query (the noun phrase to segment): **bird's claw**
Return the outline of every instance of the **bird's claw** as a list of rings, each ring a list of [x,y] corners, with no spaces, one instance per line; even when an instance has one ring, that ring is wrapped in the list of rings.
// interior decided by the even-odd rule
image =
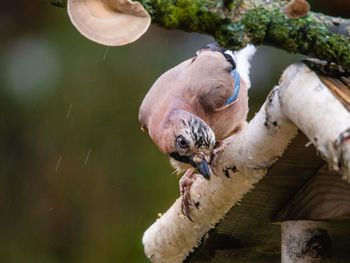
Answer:
[[[187,171],[182,177],[179,182],[180,188],[180,192],[182,197],[182,201],[181,206],[182,212],[189,220],[193,222],[192,218],[190,215],[190,207],[188,206],[192,205],[192,202],[190,194],[190,190],[191,186],[195,180],[196,178],[196,174],[192,175],[195,169],[191,168],[187,170]]]
[[[214,168],[216,164],[217,159],[219,154],[223,152],[223,151],[230,142],[232,141],[236,134],[234,134],[222,140],[218,141],[216,146],[212,151],[212,156],[210,164],[212,172],[213,170],[214,172]]]
[[[222,150],[213,149],[212,154],[210,165],[211,170],[215,175],[214,169],[216,165],[216,160],[217,162],[218,154],[223,150],[221,149]]]
[[[182,202],[181,206],[183,214],[191,221],[193,222],[193,221],[190,215],[190,210],[189,206],[191,205],[191,200],[189,192],[191,191],[187,190],[189,191],[186,190],[186,192],[182,197]]]
[[[226,146],[227,145],[221,142],[223,141],[220,141],[217,147],[213,149],[212,154],[210,165],[211,169],[211,170],[215,175],[214,168],[215,168],[217,159],[220,153],[222,153],[224,149]]]

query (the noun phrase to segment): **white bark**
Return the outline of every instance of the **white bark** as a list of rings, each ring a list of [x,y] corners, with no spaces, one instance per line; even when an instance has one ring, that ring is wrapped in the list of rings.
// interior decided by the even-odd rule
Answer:
[[[298,128],[302,130],[319,151],[321,155],[328,163],[330,167],[335,170],[342,170],[344,177],[350,182],[350,114],[346,109],[331,93],[314,72],[309,69],[304,63],[298,63],[287,68],[284,72],[280,80],[280,87],[279,96],[283,111],[286,115]]]
[[[323,85],[315,74],[311,72],[304,64],[296,64],[289,67],[282,76],[280,84],[281,88],[275,87],[258,113],[225,149],[217,161],[216,174],[208,181],[199,176],[190,189],[193,204],[198,203],[198,208],[192,205],[191,214],[193,223],[182,214],[180,197],[171,208],[146,231],[143,237],[143,242],[146,254],[153,263],[173,263],[182,262],[193,249],[198,246],[204,235],[219,222],[230,209],[234,205],[266,174],[268,168],[283,154],[291,140],[296,136],[299,128],[313,141],[321,153],[334,167],[335,163],[344,163],[345,173],[348,177],[349,158],[349,147],[340,142],[343,134],[350,125],[350,115]],[[321,106],[327,105],[327,111],[320,110]],[[229,174],[230,178],[225,177],[225,171]],[[317,142],[312,140],[317,137]]]

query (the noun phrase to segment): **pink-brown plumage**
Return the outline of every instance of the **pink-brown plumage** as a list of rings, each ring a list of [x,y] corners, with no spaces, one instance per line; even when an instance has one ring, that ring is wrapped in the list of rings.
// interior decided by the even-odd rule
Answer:
[[[189,59],[164,73],[153,85],[142,102],[139,113],[139,120],[143,129],[147,130],[151,138],[161,151],[171,158],[173,166],[180,172],[192,166],[197,169],[205,178],[210,179],[210,173],[207,164],[211,162],[215,157],[218,150],[222,150],[223,144],[220,143],[240,130],[246,119],[248,111],[248,100],[247,91],[250,84],[249,79],[241,78],[248,75],[249,70],[248,56],[242,62],[247,68],[243,68],[240,80],[240,87],[237,99],[232,103],[225,105],[233,93],[236,81],[231,72],[235,66],[235,62],[227,60],[226,52],[222,52],[222,48],[216,49],[206,48],[199,51],[197,56]],[[235,61],[239,71],[239,61]],[[188,212],[183,212],[190,218]],[[183,185],[180,192],[184,192]],[[240,57],[237,54],[236,59]]]
[[[230,105],[224,106],[225,103],[232,94],[232,90],[235,83],[233,78],[230,74],[232,67],[230,64],[220,52],[204,51],[199,54],[199,57],[189,59],[163,74],[153,85],[144,99],[139,112],[139,121],[148,131],[150,136],[162,152],[167,153],[173,148],[167,138],[166,133],[172,134],[172,128],[167,125],[171,120],[173,114],[178,114],[180,110],[196,115],[210,126],[214,133],[217,140],[221,140],[229,136],[241,123],[245,121],[248,110],[247,86],[241,77],[241,86],[237,101]],[[187,117],[185,116],[174,116],[179,119]]]

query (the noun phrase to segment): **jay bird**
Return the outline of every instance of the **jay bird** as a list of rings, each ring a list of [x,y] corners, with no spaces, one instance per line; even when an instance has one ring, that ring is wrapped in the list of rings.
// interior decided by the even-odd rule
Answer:
[[[172,165],[178,173],[186,171],[179,184],[182,197],[182,212],[191,220],[189,207],[191,203],[190,188],[197,175],[192,173],[196,170],[205,178],[209,180],[217,156],[242,128],[245,124],[248,111],[248,98],[247,91],[250,86],[249,73],[250,65],[249,61],[256,49],[253,45],[249,45],[240,51],[234,52],[224,49],[214,42],[197,51],[196,56],[185,61],[166,72],[158,78],[146,95],[139,109],[139,121],[143,131],[147,130],[152,140],[161,151],[169,157]]]

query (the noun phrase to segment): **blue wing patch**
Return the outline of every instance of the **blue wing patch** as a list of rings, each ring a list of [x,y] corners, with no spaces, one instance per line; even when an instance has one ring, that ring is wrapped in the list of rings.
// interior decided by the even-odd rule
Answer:
[[[233,89],[233,93],[232,96],[229,97],[227,101],[224,105],[224,106],[229,105],[235,101],[236,101],[237,98],[239,94],[240,88],[240,75],[237,71],[236,69],[233,69],[230,74],[234,77],[235,81],[235,85]]]

